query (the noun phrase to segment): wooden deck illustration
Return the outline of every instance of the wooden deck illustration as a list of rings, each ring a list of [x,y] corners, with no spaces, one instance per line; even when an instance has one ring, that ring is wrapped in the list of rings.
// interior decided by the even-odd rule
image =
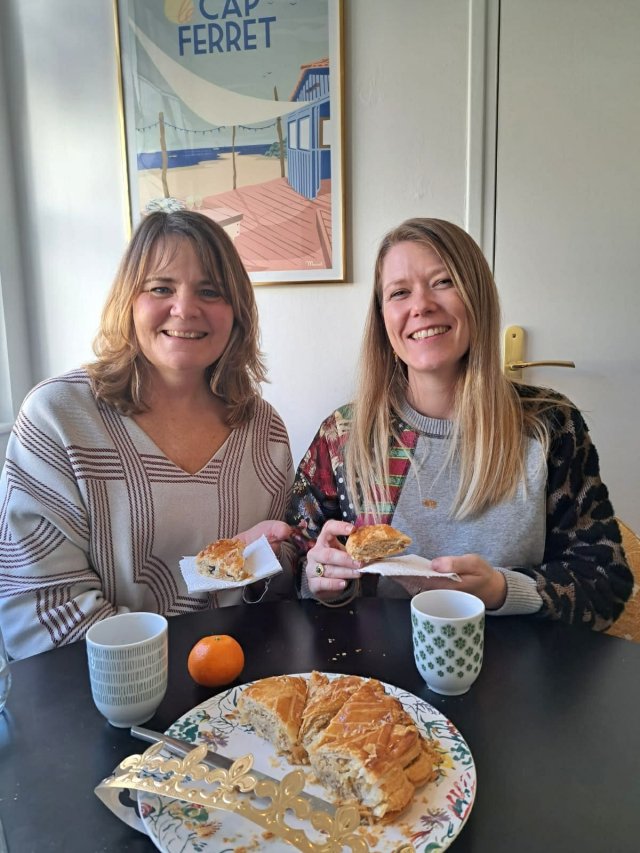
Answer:
[[[260,184],[248,186],[203,198],[201,212],[221,221],[221,207],[225,217],[230,213],[241,216],[230,233],[248,271],[253,272],[297,269],[302,270],[325,269],[331,267],[331,180],[322,180],[318,196],[312,200],[306,199],[292,189],[284,177]]]

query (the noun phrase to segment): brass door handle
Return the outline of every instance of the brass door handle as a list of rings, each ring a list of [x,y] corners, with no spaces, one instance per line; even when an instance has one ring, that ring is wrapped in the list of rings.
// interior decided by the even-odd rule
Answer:
[[[505,366],[507,370],[521,370],[526,368],[542,366],[553,366],[575,368],[575,364],[573,361],[565,360],[548,360],[546,361],[540,361],[524,362],[520,361],[507,364]]]
[[[504,341],[504,357],[503,368],[507,378],[519,380],[521,371],[527,368],[543,366],[553,366],[575,368],[575,362],[568,360],[556,360],[524,361],[525,339],[525,330],[518,326],[510,326],[505,330]]]

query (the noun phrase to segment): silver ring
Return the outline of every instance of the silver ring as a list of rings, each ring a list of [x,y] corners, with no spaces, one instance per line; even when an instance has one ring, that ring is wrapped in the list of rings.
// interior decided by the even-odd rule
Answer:
[[[315,568],[314,570],[316,575],[320,577],[324,575],[325,568],[323,564],[321,563],[317,563]]]

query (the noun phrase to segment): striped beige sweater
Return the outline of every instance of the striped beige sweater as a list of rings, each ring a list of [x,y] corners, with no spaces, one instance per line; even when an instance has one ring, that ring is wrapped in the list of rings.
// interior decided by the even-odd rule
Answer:
[[[270,404],[260,399],[251,423],[233,431],[223,446],[197,474],[188,474],[168,460],[136,423],[93,397],[86,371],[78,370],[39,384],[25,400],[9,440],[7,457],[0,481],[0,621],[10,656],[23,657],[80,639],[94,622],[123,610],[147,610],[173,615],[211,606],[207,594],[189,595],[178,567],[181,556],[194,554],[213,539],[232,536],[268,518],[282,519],[293,474],[287,430]],[[219,604],[238,603],[240,595],[236,589],[218,595]]]

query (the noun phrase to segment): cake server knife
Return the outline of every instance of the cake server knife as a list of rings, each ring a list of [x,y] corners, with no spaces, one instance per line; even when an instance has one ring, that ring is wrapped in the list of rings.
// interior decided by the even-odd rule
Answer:
[[[192,751],[198,745],[158,732],[139,726],[132,726],[130,732],[133,737],[152,743],[162,742],[168,751],[182,758]],[[235,760],[209,749],[201,761],[205,764],[214,768],[222,768],[228,770]],[[312,810],[328,812],[332,818],[335,814],[335,806],[328,802],[318,797],[303,791],[297,796],[309,801]],[[265,780],[279,784],[280,780],[254,768],[249,772],[258,779]]]

